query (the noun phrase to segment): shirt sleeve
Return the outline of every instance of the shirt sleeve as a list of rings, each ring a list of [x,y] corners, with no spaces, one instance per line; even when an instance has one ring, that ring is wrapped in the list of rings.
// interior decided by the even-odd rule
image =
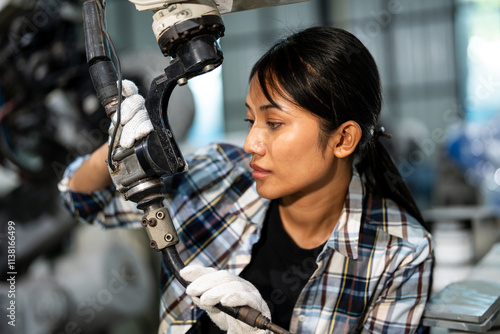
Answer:
[[[371,305],[362,329],[362,333],[416,333],[421,327],[421,320],[430,289],[433,260],[431,248],[432,241],[429,234],[416,249],[415,251],[405,256],[403,260],[398,267],[386,281],[379,296]]]
[[[72,191],[68,186],[69,180],[73,174],[89,156],[89,155],[78,158],[67,167],[64,173],[63,177],[58,186],[63,202],[75,219],[80,222],[98,225],[105,228],[120,227],[141,227],[140,221],[142,216],[142,212],[136,208],[136,204],[130,201],[126,201],[120,193],[116,191],[113,185],[103,189],[89,193],[81,193]]]

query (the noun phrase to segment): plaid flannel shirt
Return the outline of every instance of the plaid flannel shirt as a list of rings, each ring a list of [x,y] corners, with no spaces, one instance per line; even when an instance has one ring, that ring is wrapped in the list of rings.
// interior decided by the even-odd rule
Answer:
[[[293,311],[290,326],[291,333],[412,333],[417,331],[428,295],[432,263],[432,238],[417,220],[410,216],[390,199],[377,198],[367,193],[358,174],[354,172],[340,218],[329,240],[316,260],[318,267],[301,292]],[[258,196],[248,165],[250,157],[238,147],[214,144],[197,152],[187,159],[190,165],[188,172],[165,179],[166,189],[165,201],[180,238],[178,250],[186,265],[194,263],[228,270],[237,276],[250,261],[252,246],[257,243],[269,201]],[[139,227],[142,214],[132,202],[127,201],[111,187],[91,194],[73,193],[66,188],[67,180],[79,166],[84,158],[80,158],[69,166],[59,187],[69,209],[78,220],[110,227]],[[163,264],[161,280],[160,333],[185,333],[202,314],[181,286]]]

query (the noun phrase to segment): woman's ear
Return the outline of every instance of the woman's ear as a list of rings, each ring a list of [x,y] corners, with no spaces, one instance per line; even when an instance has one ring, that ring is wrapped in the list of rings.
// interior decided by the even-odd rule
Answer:
[[[352,154],[355,150],[361,138],[362,132],[360,127],[357,122],[350,120],[340,125],[336,131],[331,138],[331,146],[329,146],[333,148],[334,155],[338,158],[343,158],[347,157]]]

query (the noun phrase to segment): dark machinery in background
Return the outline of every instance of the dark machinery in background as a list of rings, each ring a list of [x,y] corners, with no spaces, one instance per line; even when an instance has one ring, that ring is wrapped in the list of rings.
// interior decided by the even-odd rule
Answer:
[[[0,215],[4,221],[14,220],[39,237],[37,241],[18,248],[18,269],[21,274],[36,256],[47,251],[57,249],[63,236],[74,227],[75,223],[64,219],[56,225],[54,218],[54,228],[42,232],[40,222],[34,223],[42,214],[57,216],[59,212],[57,182],[66,165],[78,155],[89,153],[105,141],[107,137],[106,127],[100,125],[103,121],[99,114],[100,107],[85,65],[85,52],[81,34],[81,12],[76,3],[67,1],[47,2],[18,1],[4,4],[1,11],[0,40],[0,163],[4,169],[12,171],[19,179],[18,185],[4,194],[0,200]],[[3,276],[7,264],[1,262],[0,269]],[[6,224],[0,226],[2,233]]]
[[[15,168],[25,180],[56,178],[53,161],[66,164],[67,153],[86,154],[105,141],[107,127],[98,124],[102,121],[100,110],[85,64],[85,52],[81,37],[81,14],[76,1],[40,2],[25,2],[27,5],[10,5],[11,9],[8,14],[2,15],[0,31],[0,129],[1,133],[0,150],[2,165]],[[92,144],[84,134],[102,128],[102,136]],[[84,140],[88,145],[78,145]]]
[[[9,326],[5,321],[0,324],[0,333],[20,333],[41,334],[73,331],[105,333],[126,321],[132,329],[131,321],[140,321],[138,333],[156,329],[157,301],[155,295],[157,282],[149,252],[145,253],[142,243],[138,243],[146,234],[129,231],[104,235],[95,228],[79,226],[60,203],[57,183],[67,165],[77,157],[93,151],[107,140],[109,123],[96,95],[88,73],[82,29],[81,2],[77,0],[36,1],[32,0],[8,0],[0,2],[0,156],[1,172],[0,221],[0,307],[5,310],[10,300],[16,301],[16,327]],[[16,284],[15,299],[8,299],[7,270],[7,221],[15,221],[16,233]],[[116,282],[111,289],[106,289],[110,282]],[[6,177],[13,178],[15,182],[6,182]]]

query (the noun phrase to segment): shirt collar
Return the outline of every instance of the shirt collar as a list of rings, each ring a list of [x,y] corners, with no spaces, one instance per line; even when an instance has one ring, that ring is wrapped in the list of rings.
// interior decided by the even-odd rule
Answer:
[[[265,199],[259,196],[256,189],[256,184],[252,183],[254,184],[244,191],[239,199],[233,205],[230,210],[231,213],[244,219],[255,225],[257,227],[261,227],[265,218],[266,212],[269,206],[270,200]]]
[[[357,171],[353,170],[353,173],[342,212],[332,234],[327,242],[327,246],[331,248],[345,256],[356,260],[358,257],[358,248],[359,236],[363,211],[364,186]]]

